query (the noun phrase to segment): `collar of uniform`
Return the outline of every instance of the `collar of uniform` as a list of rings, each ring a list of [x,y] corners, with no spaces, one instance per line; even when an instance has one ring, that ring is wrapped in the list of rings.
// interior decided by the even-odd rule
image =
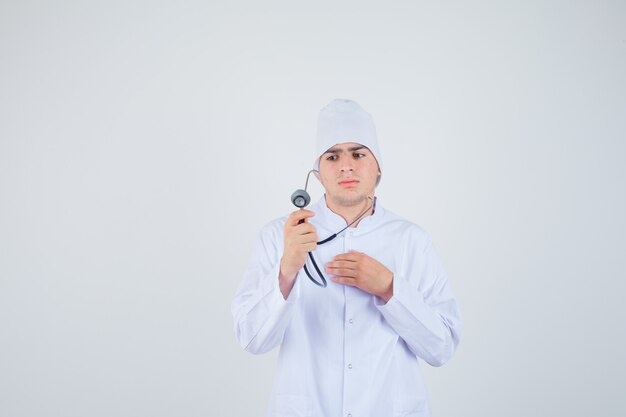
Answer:
[[[327,206],[324,195],[320,198],[312,209],[316,214],[316,215],[313,219],[323,227],[327,229],[330,232],[334,233],[346,226],[345,220],[339,215],[330,210]],[[321,239],[325,238],[322,236],[317,236]]]
[[[325,200],[325,196],[322,196],[315,205],[316,206],[313,210],[316,214],[317,221],[321,225],[334,233],[342,229],[346,226],[346,222],[344,218],[330,210],[327,205]],[[384,214],[384,209],[381,205],[377,197],[374,214],[367,216],[360,220],[357,227],[350,228],[355,234],[367,230],[379,221],[380,221]]]

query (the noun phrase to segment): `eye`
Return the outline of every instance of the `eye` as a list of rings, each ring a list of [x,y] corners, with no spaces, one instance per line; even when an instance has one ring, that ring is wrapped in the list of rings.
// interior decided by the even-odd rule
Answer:
[[[359,159],[357,158],[362,158],[366,156],[364,153],[355,152],[354,154],[353,152],[353,157]]]
[[[337,155],[332,154],[330,155],[326,158],[326,160],[331,161],[333,161],[337,159]]]

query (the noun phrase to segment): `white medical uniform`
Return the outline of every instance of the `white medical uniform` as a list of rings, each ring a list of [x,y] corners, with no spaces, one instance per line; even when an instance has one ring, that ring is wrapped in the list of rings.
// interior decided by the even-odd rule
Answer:
[[[356,228],[349,228],[332,241],[318,246],[314,254],[320,269],[336,255],[355,250],[367,254],[380,262],[394,273],[393,296],[388,302],[357,288],[328,281],[327,289],[314,285],[302,269],[298,274],[293,289],[285,301],[278,286],[279,266],[283,251],[283,229],[287,216],[272,222],[263,228],[240,286],[232,303],[235,334],[241,346],[251,353],[261,354],[280,346],[277,370],[268,412],[269,417],[414,417],[430,416],[426,390],[419,366],[420,359],[434,366],[440,366],[452,356],[459,341],[461,318],[444,269],[427,234],[419,227],[386,210],[377,202],[374,214],[362,219]],[[319,241],[346,227],[345,219],[329,210],[323,198],[309,209],[317,214],[309,220],[316,228]],[[309,271],[317,278],[312,265],[308,260]]]

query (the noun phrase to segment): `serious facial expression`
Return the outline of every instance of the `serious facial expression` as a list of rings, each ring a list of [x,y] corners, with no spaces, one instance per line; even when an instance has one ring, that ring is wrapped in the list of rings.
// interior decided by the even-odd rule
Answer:
[[[355,206],[361,204],[366,200],[368,195],[373,195],[378,175],[380,175],[378,164],[374,156],[367,147],[353,142],[348,142],[335,145],[329,149],[320,157],[319,166],[319,171],[320,180],[325,189],[326,195],[333,203],[343,206]]]

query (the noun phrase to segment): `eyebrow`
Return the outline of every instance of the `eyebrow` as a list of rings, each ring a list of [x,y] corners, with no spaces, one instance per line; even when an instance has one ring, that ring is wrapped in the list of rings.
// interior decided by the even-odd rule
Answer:
[[[347,152],[351,152],[363,149],[367,149],[367,147],[362,145],[358,145],[356,146],[355,146],[348,148]],[[333,148],[329,148],[325,153],[331,153],[336,154],[345,152],[341,149]]]

